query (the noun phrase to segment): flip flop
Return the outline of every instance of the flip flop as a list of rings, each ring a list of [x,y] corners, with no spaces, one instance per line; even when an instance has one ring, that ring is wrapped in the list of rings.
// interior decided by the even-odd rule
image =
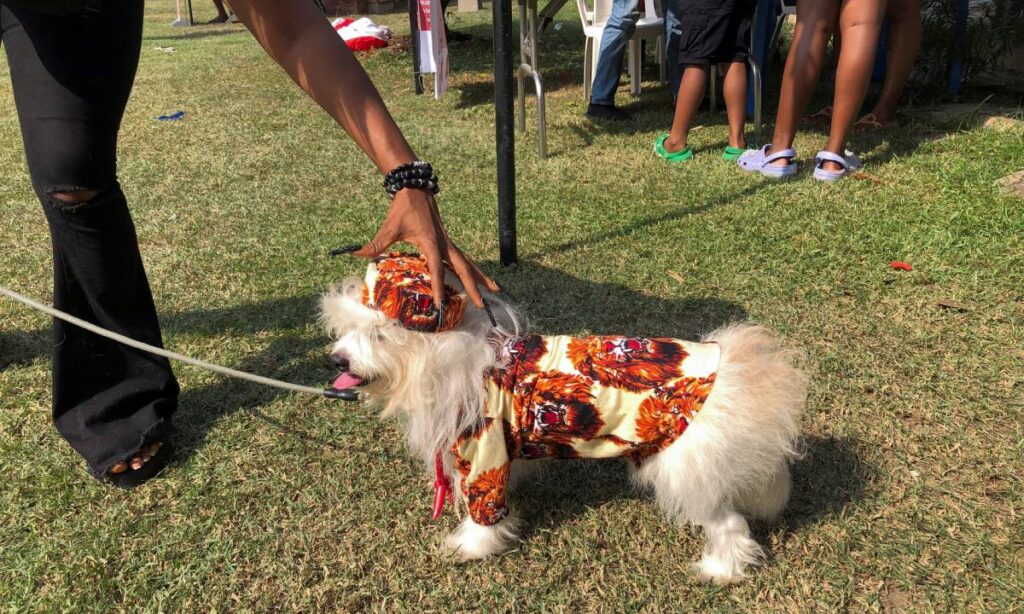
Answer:
[[[879,121],[877,115],[873,113],[868,113],[856,121],[853,128],[858,131],[865,131],[891,129],[898,127],[896,121],[884,122]]]
[[[805,121],[817,124],[830,122],[832,117],[833,109],[832,104],[824,107],[812,114],[805,117]]]
[[[737,147],[727,146],[724,150],[722,155],[722,159],[728,161],[734,161],[739,159],[741,155],[745,154],[746,148],[741,147]]]
[[[685,162],[689,160],[693,157],[693,151],[689,146],[677,152],[667,152],[664,147],[664,142],[668,139],[670,135],[666,133],[659,136],[656,140],[654,147],[654,153],[667,162],[671,164],[677,164]]]
[[[746,151],[738,158],[737,163],[740,168],[747,172],[758,172],[767,177],[775,179],[789,178],[797,173],[798,165],[793,161],[796,156],[795,150],[788,148],[771,154],[767,153],[772,144],[767,144],[759,149],[751,149]],[[771,164],[774,160],[785,159],[790,162],[784,166],[776,166]]]
[[[845,151],[845,157],[822,149],[817,155],[815,159],[815,167],[813,175],[814,179],[821,181],[832,182],[838,181],[852,172],[860,168],[860,160],[849,151]],[[838,171],[826,170],[822,165],[827,161],[834,162],[842,166],[842,170]]]

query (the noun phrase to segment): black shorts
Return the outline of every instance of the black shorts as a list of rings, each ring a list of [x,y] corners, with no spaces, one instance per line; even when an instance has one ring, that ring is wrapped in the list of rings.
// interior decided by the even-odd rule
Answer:
[[[757,0],[679,0],[679,13],[680,28],[679,63],[683,65],[709,65],[717,63],[744,62],[748,58],[753,15]]]

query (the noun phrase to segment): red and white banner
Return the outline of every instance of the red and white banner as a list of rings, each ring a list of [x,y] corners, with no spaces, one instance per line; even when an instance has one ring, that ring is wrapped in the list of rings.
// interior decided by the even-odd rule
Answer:
[[[434,73],[434,95],[436,99],[440,99],[447,89],[449,73],[448,54],[443,15],[439,0],[416,0],[417,10],[418,62],[417,66],[420,73]]]
[[[354,51],[366,51],[388,46],[392,35],[390,29],[386,26],[374,24],[368,17],[355,20],[346,18],[339,18],[332,21],[332,25],[346,43],[348,47]]]

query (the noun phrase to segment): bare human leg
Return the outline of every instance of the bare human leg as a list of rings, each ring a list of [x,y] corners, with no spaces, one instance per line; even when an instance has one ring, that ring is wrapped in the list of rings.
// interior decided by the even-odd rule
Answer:
[[[867,91],[879,38],[882,19],[886,0],[844,0],[840,8],[839,21],[842,43],[837,71],[831,128],[825,150],[843,156],[848,138]],[[825,170],[842,171],[842,166],[835,162],[827,161],[822,164]]]
[[[229,16],[225,8],[223,0],[213,0],[213,4],[214,4],[216,8],[218,13],[217,17],[211,20],[207,23],[223,23],[228,20]]]
[[[709,70],[707,66],[690,64],[686,66],[680,83],[672,126],[669,138],[665,140],[663,145],[666,151],[672,153],[686,149],[688,135],[693,119],[696,115],[701,101],[704,96]]]
[[[880,96],[872,111],[877,121],[884,126],[891,125],[895,122],[896,107],[913,66],[921,43],[923,28],[919,0],[889,0],[885,13],[890,25],[889,52],[886,75]]]
[[[797,23],[785,66],[774,133],[768,154],[791,148],[800,120],[823,67],[828,44],[833,32],[839,7],[835,1],[804,0],[798,3]],[[789,160],[779,159],[771,163],[777,166],[789,165]]]
[[[733,62],[725,66],[723,71],[725,75],[723,87],[723,94],[727,111],[729,127],[729,147],[745,149],[746,143],[744,135],[748,86],[747,69],[745,62]]]

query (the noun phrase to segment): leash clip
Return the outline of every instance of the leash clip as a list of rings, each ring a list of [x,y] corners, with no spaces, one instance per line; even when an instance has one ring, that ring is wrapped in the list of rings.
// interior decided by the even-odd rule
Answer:
[[[322,393],[325,398],[336,400],[341,400],[350,402],[359,401],[360,397],[358,390],[348,389],[338,389],[331,387],[329,387],[324,389]]]

